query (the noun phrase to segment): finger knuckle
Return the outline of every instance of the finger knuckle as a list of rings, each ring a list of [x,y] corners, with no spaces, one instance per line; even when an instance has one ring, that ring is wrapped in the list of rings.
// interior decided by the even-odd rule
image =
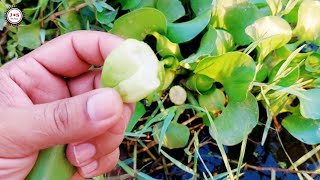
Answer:
[[[63,102],[58,102],[53,108],[53,118],[55,129],[62,134],[65,134],[67,129],[70,127],[70,122],[69,109],[67,105],[67,102],[61,101]]]

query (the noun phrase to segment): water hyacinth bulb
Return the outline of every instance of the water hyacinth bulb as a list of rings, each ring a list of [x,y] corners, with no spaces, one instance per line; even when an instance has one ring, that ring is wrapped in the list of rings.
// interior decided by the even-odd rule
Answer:
[[[197,74],[195,74],[190,77],[189,78],[186,83],[186,87],[191,90],[200,92],[201,93],[205,92],[209,90],[213,87],[214,80],[211,78],[205,75]]]
[[[151,48],[144,42],[133,39],[127,39],[112,51],[106,59],[103,67],[101,81],[102,79],[102,87],[109,87],[113,88],[118,91],[122,98],[124,102],[128,103],[135,102],[139,101],[147,96],[157,89],[160,84],[158,76],[159,66],[159,62],[155,54]]]
[[[311,0],[306,0],[301,3],[301,4],[298,11],[298,19],[296,28],[294,30],[294,35],[298,36],[301,41],[314,41],[319,37],[320,33],[320,19],[319,21],[320,13],[320,3],[319,1]]]

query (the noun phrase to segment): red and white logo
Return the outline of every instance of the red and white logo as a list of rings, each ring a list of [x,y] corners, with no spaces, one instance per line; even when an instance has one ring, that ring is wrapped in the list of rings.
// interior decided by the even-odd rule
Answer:
[[[8,9],[6,13],[6,16],[5,16],[8,23],[12,25],[19,25],[21,22],[23,18],[23,14],[21,10],[17,8],[13,7],[12,7]]]

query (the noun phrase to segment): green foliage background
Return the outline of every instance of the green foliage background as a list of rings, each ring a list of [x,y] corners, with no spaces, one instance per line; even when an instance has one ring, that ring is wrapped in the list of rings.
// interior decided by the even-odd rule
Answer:
[[[319,2],[310,0],[303,1],[299,0],[231,0],[219,1],[205,0],[201,1],[193,0],[126,0],[102,1],[87,0],[83,1],[47,0],[32,1],[28,0],[2,0],[0,4],[0,27],[1,33],[0,46],[0,59],[2,64],[25,54],[57,36],[77,30],[93,30],[109,32],[123,37],[144,40],[156,51],[161,65],[161,88],[139,104],[127,130],[127,139],[133,138],[143,147],[146,136],[152,135],[158,146],[158,152],[183,170],[197,176],[197,168],[190,168],[167,154],[163,148],[176,149],[185,147],[184,151],[189,161],[193,160],[195,166],[199,163],[197,151],[199,144],[197,135],[201,129],[189,133],[190,119],[201,119],[200,123],[208,127],[212,138],[216,141],[225,163],[230,178],[234,177],[222,145],[232,146],[243,142],[237,170],[239,174],[248,136],[256,126],[265,126],[261,141],[263,145],[272,126],[278,131],[283,127],[296,138],[304,143],[314,145],[320,143],[320,57],[318,47],[320,43],[320,23],[317,15],[320,11]],[[4,13],[11,4],[23,10],[24,14],[23,22],[18,26],[11,26],[6,23]],[[167,95],[173,85],[180,85],[187,94],[184,105],[175,105]],[[129,175],[149,178],[147,174],[132,169],[125,163],[120,160],[119,164]],[[287,113],[282,122],[278,122],[279,114]],[[137,122],[142,116],[144,121]],[[262,124],[261,119],[267,119]]]

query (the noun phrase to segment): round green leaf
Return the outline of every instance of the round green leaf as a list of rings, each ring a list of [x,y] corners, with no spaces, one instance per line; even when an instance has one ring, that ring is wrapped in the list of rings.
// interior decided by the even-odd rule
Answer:
[[[316,119],[320,119],[320,89],[310,89],[300,92],[305,96],[303,97],[298,97],[300,102],[300,111],[303,117],[307,118]]]
[[[193,54],[186,59],[181,62],[186,63],[193,63],[197,60],[202,56],[208,55],[217,56],[221,55],[229,51],[233,48],[234,43],[231,34],[226,31],[218,29],[214,29],[213,27],[209,26],[207,31],[202,38],[200,43],[200,47],[199,48],[195,54]]]
[[[99,22],[99,23],[107,25],[111,23],[113,21],[114,21],[115,18],[118,13],[118,9],[114,10],[115,11],[110,11],[106,9],[103,9],[101,12],[97,11],[96,12],[96,18]]]
[[[175,122],[171,122],[166,131],[163,140],[162,145],[170,149],[182,148],[186,146],[188,142],[190,134],[189,128],[188,127]],[[160,135],[161,130],[163,125],[163,122],[160,122],[153,127],[153,135],[156,142],[159,143]]]
[[[215,113],[223,110],[224,108],[225,100],[225,96],[223,92],[219,89],[215,89],[207,93],[199,95],[198,99],[199,103],[202,108],[206,108],[209,112],[211,112]]]
[[[185,15],[185,11],[184,7],[180,1],[178,0],[158,0],[157,3],[156,8],[162,12],[163,12],[166,17],[168,21],[169,22],[173,22],[177,20],[183,16]]]
[[[161,85],[159,86],[160,88],[160,90],[165,91],[172,83],[176,75],[176,72],[169,69],[164,69],[163,75],[163,79],[161,79]]]
[[[139,9],[144,7],[148,7],[155,8],[156,6],[157,0],[143,0],[138,4],[139,5],[134,8],[135,9],[130,9],[132,10]],[[127,0],[123,0],[125,1]]]
[[[252,81],[254,77],[256,67],[255,63],[251,57],[241,52],[230,52],[223,55],[215,57],[208,57],[202,60],[195,69],[195,73],[205,75],[212,78],[221,83],[224,87],[227,94],[231,100],[236,101],[242,101],[246,98],[249,86]]]
[[[218,118],[213,121],[217,129],[218,135],[222,144],[231,146],[237,144],[241,142],[244,136],[247,136],[258,123],[259,111],[258,104],[254,96],[250,92],[246,98],[243,102],[238,102],[230,101],[229,103],[222,113]],[[213,138],[215,138],[211,130],[210,128],[210,133]]]
[[[254,5],[250,3],[246,2],[240,4],[236,4],[226,9],[225,15],[224,17],[224,21],[226,28],[226,29],[233,37],[236,44],[241,45],[246,45],[250,43],[251,41],[250,37],[245,33],[245,31],[246,27],[253,23],[254,21],[260,17],[259,13],[259,9]],[[238,18],[241,17],[241,19]]]
[[[74,31],[82,29],[81,28],[80,15],[76,12],[71,12],[64,14],[60,16],[59,23],[59,27],[62,34],[63,34]]]
[[[307,71],[317,73],[315,72],[320,72],[320,54],[318,53],[313,53],[306,59],[305,64],[305,68]]]
[[[181,43],[186,42],[193,39],[196,36],[206,27],[210,20],[211,14],[211,10],[208,10],[201,15],[189,21],[181,23],[170,23],[168,24],[168,28],[167,37],[173,42],[177,43]]]
[[[138,6],[141,2],[141,0],[130,0],[128,1],[124,1],[125,4],[124,5],[122,8],[123,10],[127,10],[132,9]]]
[[[279,17],[275,16],[267,16],[261,18],[256,21],[251,25],[246,28],[246,32],[253,40],[254,41],[262,41],[258,44],[259,54],[259,60],[261,61],[272,51],[283,46],[289,42],[292,36],[292,33],[290,25],[283,19]]]
[[[210,21],[210,25],[211,23],[213,27],[222,29],[226,29],[226,27],[224,17],[226,13],[228,7],[229,9],[231,6],[235,6],[238,4],[243,3],[249,1],[247,0],[227,0],[219,1],[215,0],[212,2],[213,6],[213,12],[212,17]]]
[[[18,44],[24,47],[26,47],[30,49],[34,49],[40,46],[41,45],[40,32],[40,27],[39,23],[33,23],[35,24],[25,25],[20,25],[18,28],[17,36],[18,42]]]
[[[212,8],[212,1],[214,0],[190,0],[191,6],[191,7],[193,11],[197,16],[208,10]]]
[[[301,4],[298,11],[298,19],[296,28],[294,30],[294,35],[298,36],[301,41],[313,41],[317,39],[318,36],[319,38],[320,32],[320,23],[319,19],[320,15],[320,2],[315,0],[304,0]]]
[[[154,32],[152,35],[157,39],[156,50],[157,48],[157,53],[158,53],[163,57],[170,56],[174,56],[178,58],[178,59],[182,59],[183,58],[181,54],[179,45],[175,43],[172,43],[168,38],[164,36],[159,34],[158,32]]]
[[[307,119],[303,117],[300,115],[292,115],[287,117],[282,121],[282,122],[283,127],[292,135],[296,138],[304,143],[309,144],[319,144],[320,142],[320,122],[319,120]]]
[[[223,54],[227,52],[232,50],[234,46],[234,43],[232,35],[226,31],[218,29],[216,30],[217,34],[217,37],[215,41],[215,46],[212,52],[211,53],[212,56],[218,56]]]
[[[214,84],[214,80],[211,78],[207,76],[199,74],[193,74],[193,75],[189,77],[186,83],[186,87],[191,90],[196,91],[200,93],[203,93],[209,90],[213,87]]]
[[[152,8],[141,8],[126,14],[117,19],[114,23],[113,27],[110,32],[114,34],[118,35],[124,38],[133,38],[138,40],[142,40],[147,36],[145,35],[151,34],[154,32],[165,33],[167,28],[167,23],[165,15],[160,11],[156,9]]]

